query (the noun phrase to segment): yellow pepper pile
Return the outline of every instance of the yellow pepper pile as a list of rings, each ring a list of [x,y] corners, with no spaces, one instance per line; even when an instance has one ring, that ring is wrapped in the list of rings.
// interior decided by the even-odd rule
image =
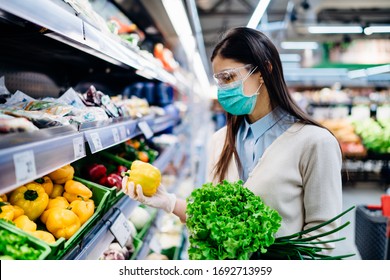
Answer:
[[[93,193],[88,187],[77,181],[73,180],[74,170],[71,165],[67,165],[54,171],[43,177],[19,187],[13,191],[8,196],[4,194],[0,196],[0,219],[11,221],[19,228],[38,238],[48,243],[54,243],[57,239],[62,237],[66,239],[71,238],[88,219],[94,214],[95,208],[94,200],[92,200]],[[47,230],[37,230],[37,219],[45,225]]]

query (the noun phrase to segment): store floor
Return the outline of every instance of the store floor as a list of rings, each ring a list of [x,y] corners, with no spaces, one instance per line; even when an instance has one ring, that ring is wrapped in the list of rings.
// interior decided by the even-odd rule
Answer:
[[[348,184],[343,187],[343,211],[354,205],[356,206],[361,205],[366,205],[370,204],[375,205],[380,205],[381,195],[385,193],[384,187],[374,182],[360,182],[362,183]],[[342,219],[343,222],[348,221],[352,223],[340,232],[340,236],[346,237],[346,240],[337,243],[337,246],[334,252],[334,255],[340,255],[353,253],[356,255],[347,259],[359,260],[362,259],[356,247],[355,242],[355,209],[345,215]]]

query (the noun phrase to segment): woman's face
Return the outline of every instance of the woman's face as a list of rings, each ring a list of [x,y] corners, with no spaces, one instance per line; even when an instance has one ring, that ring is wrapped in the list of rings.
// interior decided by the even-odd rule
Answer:
[[[243,85],[244,94],[248,96],[253,95],[259,87],[261,82],[260,72],[253,72],[248,78],[248,75],[253,67],[244,67],[246,64],[236,61],[232,59],[227,59],[220,56],[216,56],[212,62],[213,71],[223,82],[227,83],[243,79],[246,77],[246,79]]]

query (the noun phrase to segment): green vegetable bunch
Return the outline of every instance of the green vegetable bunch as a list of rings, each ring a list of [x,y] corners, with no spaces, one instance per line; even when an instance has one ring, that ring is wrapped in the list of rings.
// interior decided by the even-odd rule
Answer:
[[[216,185],[210,183],[204,184],[201,188],[195,189],[187,199],[187,217],[186,224],[190,234],[189,235],[190,247],[188,251],[189,258],[194,260],[229,259],[245,260],[250,258],[253,253],[259,250],[263,253],[267,252],[267,248],[276,241],[274,236],[281,224],[281,218],[278,212],[265,205],[260,197],[256,196],[248,189],[243,187],[242,181],[232,183],[224,181]]]
[[[190,246],[188,252],[189,258],[193,260],[201,260],[234,259],[238,260],[257,259],[296,259],[300,260],[311,259],[342,259],[355,255],[351,254],[336,256],[329,256],[320,252],[326,248],[320,246],[326,243],[341,241],[346,238],[342,238],[324,241],[317,241],[320,238],[341,230],[351,223],[347,222],[332,230],[305,237],[309,233],[313,232],[325,226],[338,219],[354,208],[350,208],[331,219],[311,228],[286,236],[275,238],[275,234],[280,227],[282,218],[277,211],[264,204],[260,197],[256,196],[248,189],[244,187],[242,181],[232,183],[224,180],[222,183],[214,185],[210,183],[204,184],[201,188],[195,189],[187,199],[187,228],[189,232]]]

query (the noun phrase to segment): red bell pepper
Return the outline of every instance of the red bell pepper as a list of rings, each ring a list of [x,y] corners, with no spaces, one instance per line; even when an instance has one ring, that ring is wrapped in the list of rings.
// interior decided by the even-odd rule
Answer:
[[[115,173],[112,173],[107,176],[107,186],[110,187],[114,187],[114,186],[119,190],[121,190],[122,184],[122,177],[119,175]]]
[[[91,180],[94,182],[99,182],[99,178],[100,179],[105,176],[106,176],[107,168],[102,164],[97,164],[95,163],[87,167],[87,174],[90,180]]]
[[[128,169],[126,166],[120,165],[117,167],[117,172],[115,173],[121,176],[122,173],[127,171]]]

